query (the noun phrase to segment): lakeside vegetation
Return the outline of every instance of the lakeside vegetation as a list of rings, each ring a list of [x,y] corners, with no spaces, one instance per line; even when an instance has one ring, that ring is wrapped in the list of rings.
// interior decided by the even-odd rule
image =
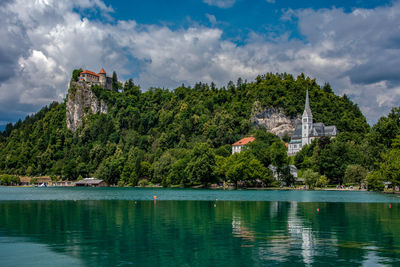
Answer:
[[[350,101],[347,96],[336,96],[328,84],[321,86],[313,79],[301,75],[296,78],[288,74],[274,74],[268,73],[249,83],[239,78],[236,83],[230,82],[226,87],[218,88],[213,84],[196,83],[193,88],[183,85],[173,90],[151,88],[144,92],[130,80],[112,92],[98,87],[92,87],[95,94],[106,102],[109,108],[107,114],[88,115],[82,127],[74,133],[67,129],[65,121],[66,104],[54,102],[37,113],[13,125],[9,124],[0,136],[0,173],[31,176],[38,175],[49,175],[71,180],[81,177],[95,176],[109,183],[124,186],[159,184],[166,186],[191,186],[225,182],[249,186],[279,186],[280,182],[275,181],[268,166],[272,164],[277,167],[277,171],[282,180],[291,185],[295,179],[290,175],[289,164],[295,163],[309,188],[323,185],[349,183],[358,184],[365,181],[371,190],[383,190],[383,180],[398,186],[400,182],[400,109],[395,107],[387,117],[382,117],[372,128],[368,125],[358,106]],[[282,109],[287,116],[295,117],[302,113],[304,106],[305,90],[309,88],[314,120],[337,126],[339,133],[337,139],[321,138],[304,148],[293,158],[287,157],[285,143],[276,136],[254,126],[250,119],[254,103],[258,101],[265,108],[273,107]],[[248,145],[248,149],[240,154],[231,155],[231,144],[250,133],[256,137],[256,141]]]

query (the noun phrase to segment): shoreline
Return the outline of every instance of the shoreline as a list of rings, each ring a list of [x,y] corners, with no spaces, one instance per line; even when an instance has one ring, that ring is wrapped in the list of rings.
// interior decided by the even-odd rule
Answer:
[[[276,187],[263,187],[265,188],[255,187],[238,188],[232,187],[212,187],[206,188],[197,186],[191,187],[172,187],[152,186],[138,187],[140,186],[132,187],[128,187],[108,186],[111,188],[137,188],[160,189],[197,189],[220,190],[240,190],[271,191],[330,191],[353,192],[372,192],[390,194],[400,194],[400,191],[369,191],[366,189],[352,189],[346,188],[342,189],[332,188],[320,189],[322,188],[308,189],[298,188],[282,187],[284,188]],[[75,186],[50,186],[44,187],[28,185],[18,185],[6,186],[0,185],[0,187],[28,188],[75,188]],[[108,188],[106,187],[96,187],[99,188]],[[94,186],[89,188],[95,188]]]

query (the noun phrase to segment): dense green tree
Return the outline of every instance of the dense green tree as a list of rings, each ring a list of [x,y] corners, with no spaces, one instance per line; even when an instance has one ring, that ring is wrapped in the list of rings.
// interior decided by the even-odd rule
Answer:
[[[259,181],[266,185],[270,185],[273,179],[271,171],[267,168],[249,151],[245,151],[240,153],[236,153],[232,155],[225,161],[224,166],[222,171],[225,172],[225,176],[228,181],[234,183],[237,187],[239,182],[247,183],[249,185],[255,185]]]
[[[305,169],[312,168],[316,166],[313,156],[314,152],[316,149],[317,144],[317,140],[314,140],[311,144],[307,145],[306,145],[295,155],[294,160],[295,166],[300,169]]]
[[[400,149],[393,149],[383,154],[383,161],[380,166],[380,169],[383,175],[387,181],[391,182],[393,186],[399,186],[400,184]]]
[[[360,185],[364,182],[367,175],[368,174],[366,169],[360,165],[356,164],[352,164],[347,166],[344,177],[344,181],[347,183],[354,183]]]
[[[155,162],[153,168],[154,172],[153,177],[151,181],[156,184],[167,184],[166,180],[168,177],[172,166],[176,159],[172,154],[171,152],[167,151],[160,158],[160,159]]]
[[[295,177],[291,174],[290,170],[290,166],[288,165],[284,165],[284,167],[280,169],[280,178],[284,183],[286,186],[290,186],[294,185],[296,181]]]
[[[115,71],[113,71],[112,78],[112,87],[113,91],[114,91],[118,92],[119,88],[119,84],[117,75]]]
[[[15,185],[19,185],[21,183],[19,177],[11,175],[3,174],[5,175],[0,175],[0,185],[5,186]]]
[[[116,185],[120,179],[121,174],[123,170],[123,166],[124,158],[120,156],[116,155],[115,155],[102,162],[96,171],[95,174],[96,177],[105,181],[109,184],[112,185]]]
[[[366,178],[368,190],[373,191],[383,191],[385,186],[384,185],[384,180],[382,172],[378,171],[369,172]]]
[[[311,169],[307,169],[303,172],[302,177],[304,179],[304,183],[308,186],[309,189],[313,189],[317,184],[320,178],[320,175],[316,172],[312,171]]]
[[[316,186],[318,186],[322,188],[326,187],[329,183],[329,181],[325,175],[321,175],[316,184]]]
[[[74,81],[78,81],[80,74],[83,70],[81,68],[79,69],[74,69],[72,73],[72,80]]]
[[[326,175],[328,179],[329,179],[335,183],[342,183],[345,172],[348,165],[353,164],[360,164],[362,157],[360,151],[358,147],[355,143],[351,142],[344,142],[339,139],[341,138],[335,138],[330,144],[320,151],[319,155],[314,154],[317,167],[320,173]]]
[[[195,145],[193,150],[190,155],[190,159],[185,169],[189,179],[193,183],[200,183],[206,185],[216,181],[216,162],[215,155],[213,151],[208,144],[204,143],[199,143]]]

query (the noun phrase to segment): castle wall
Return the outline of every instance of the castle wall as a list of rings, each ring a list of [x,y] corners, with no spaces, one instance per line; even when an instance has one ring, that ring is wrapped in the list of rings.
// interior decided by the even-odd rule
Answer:
[[[112,79],[111,77],[107,77],[105,73],[100,73],[97,75],[93,75],[89,73],[84,73],[80,75],[79,79],[80,81],[84,81],[90,83],[90,85],[98,85],[106,89],[111,90],[112,90]]]

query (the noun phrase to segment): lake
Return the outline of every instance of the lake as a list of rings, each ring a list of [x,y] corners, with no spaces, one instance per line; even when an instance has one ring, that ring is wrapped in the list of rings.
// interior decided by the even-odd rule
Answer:
[[[369,192],[246,190],[158,189],[116,188],[32,188],[0,187],[0,266],[269,266],[273,265],[288,266],[326,265],[353,266],[400,265],[400,197]]]

